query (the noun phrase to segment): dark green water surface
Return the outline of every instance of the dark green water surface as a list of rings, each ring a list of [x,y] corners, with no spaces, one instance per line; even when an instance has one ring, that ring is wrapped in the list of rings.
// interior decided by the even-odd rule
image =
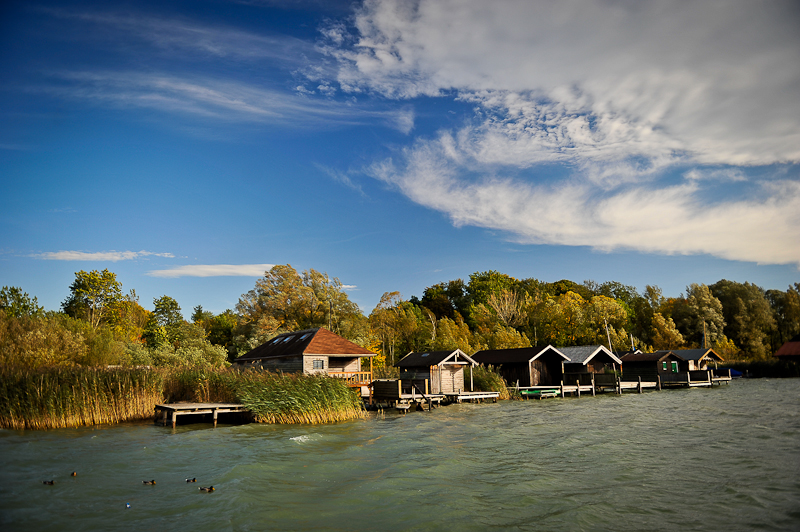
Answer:
[[[430,413],[388,414],[362,421],[320,426],[221,425],[187,424],[173,430],[148,423],[48,431],[0,431],[0,530],[371,530],[382,531],[405,530],[800,530],[800,379],[779,380],[740,380],[722,388],[674,390],[648,393],[442,407]],[[197,487],[215,485],[214,493],[200,493]],[[185,484],[185,477],[197,477],[198,484]],[[52,487],[41,483],[50,479],[57,481]],[[155,478],[155,487],[141,484]]]

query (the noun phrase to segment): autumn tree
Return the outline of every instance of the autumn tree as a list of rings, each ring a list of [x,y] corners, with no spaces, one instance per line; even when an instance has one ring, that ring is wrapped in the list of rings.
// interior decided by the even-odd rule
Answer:
[[[82,270],[75,273],[76,278],[70,287],[70,296],[61,304],[65,313],[73,317],[84,319],[94,328],[99,327],[108,317],[114,304],[119,302],[122,296],[121,289],[121,283],[116,280],[116,275],[105,268],[102,272],[95,270],[88,272]]]
[[[19,318],[25,316],[40,317],[44,315],[44,311],[43,307],[39,306],[37,298],[31,296],[18,287],[12,287],[4,286],[0,291],[0,310],[5,311],[6,315]]]
[[[686,340],[694,345],[702,347],[704,342],[709,347],[724,335],[725,321],[721,302],[715,297],[707,285],[694,283],[687,287],[687,296],[684,302],[674,306],[672,317]]]
[[[771,353],[769,342],[770,334],[776,325],[772,310],[763,289],[749,282],[741,283],[725,280],[721,280],[709,287],[712,293],[722,303],[723,315],[726,323],[724,333],[750,357],[763,358]]]
[[[678,330],[672,318],[666,318],[657,312],[653,314],[651,327],[650,342],[654,350],[669,350],[681,348],[684,344],[684,338]]]

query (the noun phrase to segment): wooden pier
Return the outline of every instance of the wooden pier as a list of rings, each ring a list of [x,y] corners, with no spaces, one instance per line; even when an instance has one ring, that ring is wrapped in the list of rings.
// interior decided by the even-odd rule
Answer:
[[[478,392],[460,391],[458,392],[451,392],[442,394],[446,397],[448,402],[459,404],[466,401],[469,402],[482,402],[487,399],[497,403],[500,393],[498,392]]]
[[[213,414],[213,426],[216,427],[219,413],[244,413],[249,412],[245,406],[240,404],[224,403],[195,403],[181,402],[183,403],[163,404],[159,404],[155,405],[155,419],[157,423],[160,417],[164,426],[167,426],[168,418],[171,418],[172,428],[175,428],[178,415],[198,415]]]

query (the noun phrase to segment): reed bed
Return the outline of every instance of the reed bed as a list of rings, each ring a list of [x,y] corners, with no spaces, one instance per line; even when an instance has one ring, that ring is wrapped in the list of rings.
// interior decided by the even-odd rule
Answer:
[[[364,417],[363,403],[357,392],[340,380],[321,375],[280,374],[258,371],[242,372],[237,386],[237,397],[254,414],[256,421],[264,423],[299,424],[315,424],[342,421]]]
[[[0,427],[11,429],[47,429],[86,426],[149,418],[153,415],[154,405],[162,399],[164,372],[144,369],[49,368],[37,370],[5,367],[0,370]]]
[[[256,371],[194,369],[66,368],[31,369],[0,367],[0,429],[50,429],[97,425],[153,418],[155,404],[180,401],[242,403],[252,412],[256,421],[264,423],[326,423],[362,418],[364,414],[360,397],[342,381],[325,376],[287,375]]]

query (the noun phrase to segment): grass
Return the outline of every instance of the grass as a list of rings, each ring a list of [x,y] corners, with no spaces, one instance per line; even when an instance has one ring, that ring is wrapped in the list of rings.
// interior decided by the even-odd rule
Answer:
[[[87,426],[153,418],[155,404],[181,401],[242,403],[250,409],[258,423],[326,423],[364,417],[360,396],[341,381],[323,376],[301,375],[282,375],[269,372],[197,369],[122,369],[67,368],[27,369],[7,367],[0,368],[0,429],[48,429]]]

